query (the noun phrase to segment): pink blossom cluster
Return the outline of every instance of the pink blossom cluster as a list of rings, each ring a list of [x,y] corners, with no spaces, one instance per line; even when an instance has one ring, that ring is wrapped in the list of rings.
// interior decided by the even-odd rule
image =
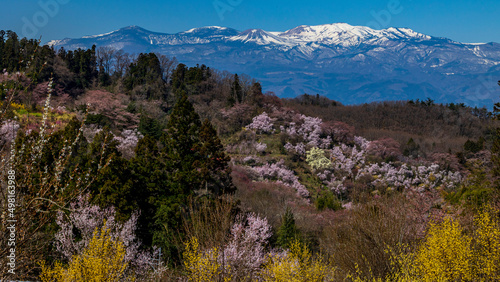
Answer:
[[[128,159],[132,158],[135,154],[134,150],[137,145],[138,141],[143,138],[143,135],[136,129],[133,130],[124,130],[121,134],[121,136],[115,136],[113,140],[117,140],[119,143],[117,149],[121,152],[124,157]]]
[[[324,169],[326,170],[318,171],[317,174],[318,178],[331,190],[338,195],[342,195],[343,194],[347,191],[347,186],[346,188],[343,184],[347,177],[345,176],[338,178],[337,177],[334,172],[338,173],[340,171],[333,169]]]
[[[373,143],[361,137],[354,137],[356,146],[350,146],[343,144],[336,146],[329,150],[332,163],[332,167],[318,172],[317,175],[322,182],[333,191],[339,195],[345,193],[347,189],[343,184],[347,178],[354,180],[358,180],[362,177],[368,175],[376,179],[371,182],[372,185],[382,185],[392,187],[403,187],[408,189],[413,187],[417,187],[421,190],[426,188],[430,189],[439,186],[450,188],[459,184],[463,178],[460,172],[454,172],[445,170],[441,170],[438,164],[415,166],[409,166],[405,164],[399,166],[391,162],[387,163],[376,163],[370,164],[366,162],[367,151]]]
[[[280,126],[281,131],[286,133],[292,137],[299,137],[303,139],[306,144],[310,147],[314,147],[327,148],[333,141],[330,135],[325,138],[321,138],[323,121],[319,118],[311,117],[300,114],[294,115],[294,122],[290,122],[287,126]]]
[[[334,146],[332,150],[331,149],[330,154],[332,161],[334,170],[339,171],[352,177],[353,175],[353,169],[358,166],[358,167],[365,164],[365,157],[366,153],[363,149],[359,149],[355,146],[350,147],[344,144],[339,145],[341,146]]]
[[[278,183],[291,187],[295,189],[299,195],[306,198],[309,197],[309,193],[305,186],[300,183],[297,177],[292,170],[288,169],[284,164],[284,160],[280,160],[279,162],[272,164],[268,163],[262,166],[255,167],[251,168],[258,174],[261,179],[266,180],[274,180]]]
[[[114,240],[118,239],[124,244],[126,252],[125,259],[136,271],[147,271],[153,261],[153,254],[139,249],[141,244],[137,239],[135,234],[139,212],[134,213],[129,220],[124,223],[120,223],[115,220],[115,209],[111,207],[103,209],[96,205],[89,204],[89,195],[84,196],[79,196],[70,206],[72,212],[68,215],[61,211],[58,213],[56,221],[60,229],[55,235],[55,240],[54,244],[57,251],[61,253],[66,259],[71,260],[73,256],[81,252],[89,244],[96,229],[101,228],[105,225],[111,231],[111,235]],[[75,230],[79,231],[76,237]]]
[[[258,143],[255,144],[255,149],[260,153],[264,153],[267,148],[267,144],[258,142]]]
[[[376,140],[370,142],[366,150],[368,154],[372,155],[377,156],[384,159],[388,157],[399,157],[402,155],[400,150],[400,146],[398,142],[391,138],[385,138],[383,139]]]
[[[255,156],[249,155],[251,156],[244,157],[242,161],[246,164],[250,164],[261,163],[261,159]]]
[[[340,179],[338,179],[334,176],[330,176],[332,177],[328,180],[324,181],[328,188],[336,194],[339,195],[341,195],[347,192],[347,188],[348,187],[344,186],[344,181],[346,180],[346,176],[345,176]]]
[[[16,138],[20,125],[17,121],[13,120],[6,120],[1,123],[0,128],[0,145],[11,142]]]
[[[238,277],[251,277],[255,275],[266,261],[267,257],[265,249],[272,234],[272,228],[266,218],[261,218],[252,212],[247,216],[246,220],[241,216],[238,217],[231,229],[230,239],[228,243],[225,247],[219,258],[225,267],[229,267],[232,274]]]
[[[289,142],[287,142],[284,147],[288,152],[292,152],[298,154],[296,155],[305,156],[306,154],[306,147],[304,143],[300,142],[295,145],[295,146],[293,145]]]
[[[347,124],[343,122],[337,121],[326,121],[328,122],[323,122],[322,129],[323,127],[323,134],[329,135],[333,137],[334,140],[340,143],[352,143],[354,140],[354,131],[355,131],[354,127]]]
[[[345,180],[356,181],[365,176],[373,177],[372,185],[382,185],[392,187],[397,187],[425,189],[431,189],[440,186],[449,188],[458,185],[462,180],[462,175],[458,172],[439,169],[439,165],[418,166],[400,165],[391,162],[387,163],[377,163],[371,164],[366,161],[367,155],[376,155],[383,159],[389,157],[400,157],[399,144],[394,140],[389,138],[371,141],[359,136],[353,136],[351,129],[346,126],[345,133],[348,144],[354,141],[353,145],[342,143],[335,145],[333,139],[337,142],[343,142],[335,137],[336,133],[334,125],[325,123],[319,118],[309,117],[301,114],[297,114],[292,111],[279,117],[274,112],[274,116],[281,122],[285,122],[280,127],[281,132],[286,134],[293,139],[284,145],[285,150],[298,155],[305,156],[308,149],[315,147],[326,149],[330,154],[331,167],[316,171],[317,176],[326,186],[339,195],[347,192]],[[296,189],[298,194],[304,197],[310,196],[307,189],[298,181],[298,177],[290,170],[284,166],[284,161],[282,160],[277,163],[252,168],[260,178],[266,180],[273,180]],[[272,132],[272,122],[267,113],[256,117],[249,128],[268,133]]]
[[[349,146],[343,143],[338,146],[334,146],[333,149],[329,150],[330,154],[330,159],[332,163],[331,167],[323,170],[317,171],[317,175],[322,182],[331,190],[340,195],[345,193],[347,189],[344,185],[344,181],[348,178],[353,180],[356,169],[365,165],[366,152],[356,146]]]
[[[371,164],[360,169],[357,177],[364,175],[373,175],[376,179],[371,183],[375,185],[380,184],[385,186],[410,188],[418,186],[421,190],[427,188],[431,189],[441,185],[447,188],[453,187],[459,184],[463,179],[462,175],[458,172],[439,170],[439,165],[435,164],[428,166],[409,166],[404,164],[399,167],[396,166],[392,163],[385,163],[381,164]]]
[[[265,111],[263,113],[253,118],[252,123],[247,126],[248,129],[253,129],[257,131],[259,133],[270,133],[274,132],[273,127],[273,121],[268,115]]]
[[[370,141],[367,140],[367,139],[360,136],[355,136],[354,139],[355,144],[359,146],[361,149],[362,150],[366,151],[369,145],[370,145]]]

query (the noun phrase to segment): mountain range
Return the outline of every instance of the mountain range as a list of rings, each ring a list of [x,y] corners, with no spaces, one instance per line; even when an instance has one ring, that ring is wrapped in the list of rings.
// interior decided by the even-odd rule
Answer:
[[[353,26],[343,23],[314,26],[302,25],[283,32],[271,32],[260,29],[240,31],[231,28],[214,26],[196,28],[174,34],[152,32],[136,26],[127,27],[112,32],[75,39],[54,40],[47,43],[56,48],[72,49],[106,46],[132,53],[157,52],[177,59],[188,66],[203,64],[218,69],[240,74],[248,74],[261,82],[265,91],[271,91],[282,97],[293,97],[305,93],[323,95],[346,104],[352,104],[388,100],[431,99],[443,103],[465,103],[472,106],[490,106],[499,100],[500,92],[497,82],[500,78],[500,43],[461,43],[446,38],[430,36],[405,28],[391,28],[376,30],[362,26]]]

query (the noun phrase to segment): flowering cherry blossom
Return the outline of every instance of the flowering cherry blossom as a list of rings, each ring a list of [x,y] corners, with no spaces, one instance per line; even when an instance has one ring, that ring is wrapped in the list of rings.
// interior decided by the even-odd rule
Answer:
[[[279,162],[272,164],[267,164],[257,167],[252,168],[262,179],[267,180],[274,180],[278,183],[294,188],[300,196],[305,197],[309,197],[309,193],[305,186],[300,183],[297,176],[295,175],[293,171],[288,169],[284,164],[284,160],[280,160]]]
[[[270,133],[274,131],[273,128],[273,121],[268,115],[265,111],[263,113],[253,118],[252,123],[247,126],[247,128],[256,130],[257,132],[262,133]]]

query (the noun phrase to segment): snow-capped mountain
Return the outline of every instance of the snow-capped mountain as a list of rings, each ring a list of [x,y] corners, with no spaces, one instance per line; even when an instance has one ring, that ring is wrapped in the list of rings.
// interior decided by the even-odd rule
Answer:
[[[470,105],[489,106],[499,100],[500,92],[497,82],[500,78],[500,43],[471,44],[455,42],[449,39],[429,36],[406,28],[390,28],[382,30],[375,30],[368,27],[338,23],[314,26],[302,25],[283,32],[272,32],[256,29],[241,31],[225,27],[212,26],[192,29],[174,34],[152,32],[136,26],[132,26],[101,35],[88,36],[78,39],[51,40],[50,45],[67,49],[89,48],[93,45],[108,46],[131,53],[156,52],[171,56],[188,65],[203,64],[219,69],[248,74],[260,80],[265,90],[274,91],[277,95],[289,97],[307,93],[324,95],[344,103],[359,103],[384,100],[424,99],[429,97],[439,102],[464,102]]]

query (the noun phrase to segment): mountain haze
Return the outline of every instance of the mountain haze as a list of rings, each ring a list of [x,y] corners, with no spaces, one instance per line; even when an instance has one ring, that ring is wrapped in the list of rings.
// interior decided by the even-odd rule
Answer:
[[[157,52],[173,57],[188,65],[205,64],[211,67],[238,73],[245,73],[261,81],[265,90],[274,92],[281,97],[293,97],[304,93],[324,95],[347,104],[387,100],[399,100],[431,98],[438,102],[461,102],[475,106],[490,106],[499,99],[497,82],[500,77],[500,43],[483,43],[473,44],[456,42],[450,39],[430,36],[405,28],[392,28],[377,30],[366,27],[338,23],[314,26],[302,25],[283,32],[271,32],[259,29],[240,31],[231,28],[214,26],[197,28],[174,34],[152,32],[136,26],[132,26],[101,35],[88,36],[78,39],[51,40],[50,45],[67,49],[89,48],[93,45],[108,46],[131,53]]]

